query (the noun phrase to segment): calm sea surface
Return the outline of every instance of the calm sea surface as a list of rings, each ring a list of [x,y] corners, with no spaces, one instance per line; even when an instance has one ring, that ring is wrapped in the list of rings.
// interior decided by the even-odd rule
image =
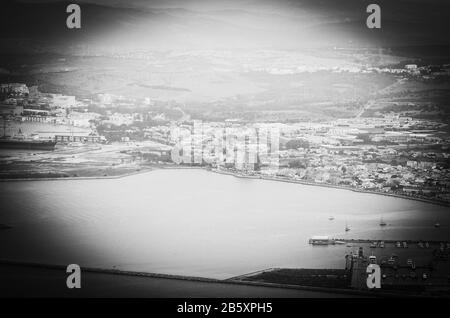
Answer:
[[[175,169],[154,171],[119,179],[0,182],[0,223],[11,225],[12,229],[0,231],[0,258],[4,259],[63,264],[75,263],[86,266],[221,278],[226,278],[271,267],[322,268],[344,268],[344,253],[350,248],[343,246],[313,247],[307,243],[312,235],[328,235],[339,238],[450,240],[450,208],[415,201],[337,189],[300,185],[281,182],[238,178],[197,169]],[[379,227],[380,217],[387,223],[386,227]],[[352,229],[345,234],[346,222]],[[441,228],[433,227],[438,220]]]

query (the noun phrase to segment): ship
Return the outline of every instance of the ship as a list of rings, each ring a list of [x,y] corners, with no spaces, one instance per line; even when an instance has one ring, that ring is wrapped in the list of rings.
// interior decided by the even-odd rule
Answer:
[[[18,134],[11,136],[6,136],[6,122],[7,121],[3,120],[3,134],[0,140],[0,149],[14,149],[37,150],[54,150],[57,141],[49,140],[41,140],[37,139],[38,135],[33,133],[31,136],[33,138],[27,138],[22,132],[19,127]]]
[[[0,148],[5,149],[16,149],[39,150],[54,150],[56,142],[51,140],[46,140],[42,141],[40,140],[24,139],[4,138],[0,138]]]

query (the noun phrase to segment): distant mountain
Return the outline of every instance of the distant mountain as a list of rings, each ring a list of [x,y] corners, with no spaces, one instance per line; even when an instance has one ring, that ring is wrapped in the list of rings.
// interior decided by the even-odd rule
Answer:
[[[287,0],[193,1],[188,0],[148,1],[139,0],[121,1],[94,0],[82,4],[82,28],[78,30],[68,30],[65,25],[67,14],[65,9],[69,2],[58,1],[42,2],[23,2],[8,0],[3,2],[0,14],[0,35],[2,51],[22,51],[26,52],[47,51],[67,53],[82,50],[91,52],[112,51],[116,52],[143,49],[161,50],[176,49],[258,49],[262,48],[279,49],[314,48],[326,46],[382,46],[386,47],[415,45],[450,44],[450,38],[446,32],[450,27],[450,3],[446,1],[385,0],[377,1],[382,9],[382,29],[372,31],[365,26],[367,4],[374,1],[358,0],[314,0],[292,1]]]

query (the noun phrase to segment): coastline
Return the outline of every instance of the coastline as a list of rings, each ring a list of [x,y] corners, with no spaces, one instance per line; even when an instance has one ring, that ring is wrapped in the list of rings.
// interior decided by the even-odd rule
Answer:
[[[220,286],[251,286],[269,288],[274,288],[282,290],[294,290],[314,292],[332,294],[362,297],[399,297],[399,295],[390,293],[382,292],[374,294],[373,292],[353,289],[300,285],[273,283],[234,279],[232,278],[222,280],[202,277],[165,274],[142,272],[128,271],[113,269],[85,267],[81,267],[83,273],[97,274],[98,275],[105,274],[110,275],[111,280],[115,277],[134,277],[142,279],[160,279],[183,282],[215,284]],[[15,261],[0,259],[0,266],[11,266],[17,269],[33,268],[39,270],[55,270],[65,274],[66,270],[66,266],[57,264],[49,264]]]
[[[13,182],[18,181],[16,182],[31,181],[53,181],[76,180],[86,180],[109,179],[119,179],[135,175],[149,172],[155,170],[153,167],[149,168],[141,169],[131,172],[118,175],[108,176],[104,176],[98,175],[100,176],[84,177],[54,177],[32,178],[34,177],[28,178],[8,178],[0,179],[0,182]]]
[[[229,175],[240,178],[253,179],[258,179],[270,181],[282,182],[298,184],[312,186],[324,187],[345,190],[349,190],[355,192],[388,196],[393,197],[410,200],[418,201],[431,204],[442,206],[450,207],[450,202],[439,201],[416,197],[412,197],[404,195],[399,194],[382,192],[367,190],[358,189],[344,186],[321,183],[310,182],[306,181],[289,179],[281,177],[257,176],[237,174],[237,173],[227,171],[223,171],[209,169],[207,170],[216,173],[225,175]]]
[[[380,195],[410,200],[447,207],[450,207],[450,202],[440,201],[417,197],[413,197],[399,194],[375,191],[359,189],[340,185],[335,185],[323,183],[319,183],[290,179],[282,177],[274,177],[259,175],[247,175],[229,171],[213,169],[208,167],[194,166],[166,165],[161,165],[155,164],[132,172],[111,176],[74,177],[59,177],[31,178],[10,178],[0,179],[0,182],[25,181],[51,181],[74,180],[86,180],[109,179],[119,179],[131,176],[145,173],[159,169],[197,169],[219,174],[232,176],[237,178],[252,179],[299,184],[310,186],[324,187],[351,191],[361,193]]]

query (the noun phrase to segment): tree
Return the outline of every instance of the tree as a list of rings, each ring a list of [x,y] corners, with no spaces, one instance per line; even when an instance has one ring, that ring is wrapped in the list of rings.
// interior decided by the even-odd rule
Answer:
[[[292,161],[291,160],[288,164],[290,169],[291,168],[300,168],[305,169],[307,166],[305,162],[303,161],[305,160],[297,159]]]

